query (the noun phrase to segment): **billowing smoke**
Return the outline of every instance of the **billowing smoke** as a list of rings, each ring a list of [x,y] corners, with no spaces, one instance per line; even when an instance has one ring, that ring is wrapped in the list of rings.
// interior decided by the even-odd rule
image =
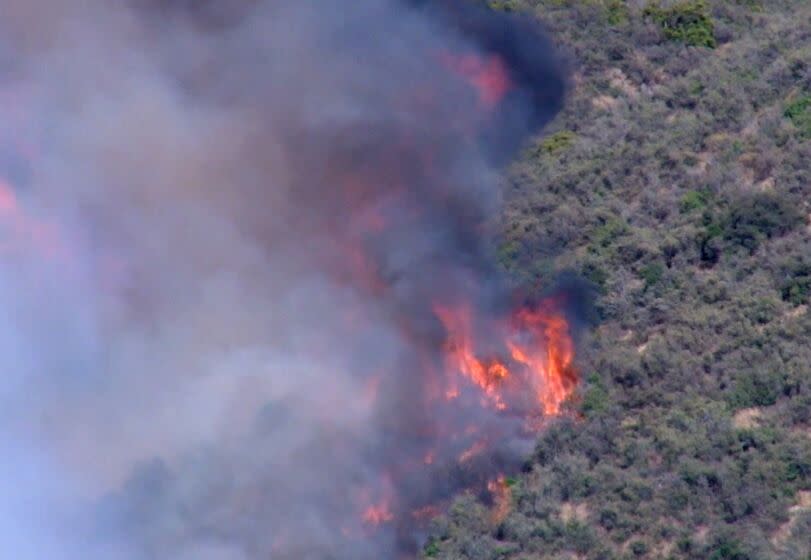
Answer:
[[[494,178],[509,157],[559,110],[565,79],[548,42],[530,21],[481,9],[466,1],[324,0],[319,2],[243,1],[226,2],[0,0],[0,231],[0,346],[5,374],[0,389],[0,440],[4,447],[0,547],[16,559],[231,560],[266,558],[359,560],[409,556],[420,546],[427,522],[457,491],[482,491],[500,475],[517,469],[543,419],[556,414],[576,383],[567,323],[555,299],[530,301],[510,288],[494,264],[491,225],[499,200]]]

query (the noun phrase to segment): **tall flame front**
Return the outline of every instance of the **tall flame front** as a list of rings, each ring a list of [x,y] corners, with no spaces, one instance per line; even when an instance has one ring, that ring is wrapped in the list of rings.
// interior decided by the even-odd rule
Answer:
[[[482,390],[482,404],[489,404],[500,410],[507,410],[507,387],[520,386],[522,391],[531,391],[537,399],[538,411],[547,416],[559,415],[563,404],[572,394],[579,380],[573,368],[574,349],[566,317],[546,302],[536,308],[520,308],[502,328],[502,352],[494,356],[484,357],[478,355],[474,335],[475,312],[469,306],[453,309],[437,305],[434,310],[449,334],[445,347],[450,385],[446,394],[450,400],[460,395],[457,383],[460,376]]]

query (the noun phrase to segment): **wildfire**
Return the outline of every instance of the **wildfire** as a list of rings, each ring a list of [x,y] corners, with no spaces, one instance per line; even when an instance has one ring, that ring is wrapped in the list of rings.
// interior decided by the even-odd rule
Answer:
[[[562,403],[571,396],[578,381],[573,370],[573,343],[569,333],[569,324],[563,316],[552,309],[551,304],[546,303],[537,309],[521,308],[508,324],[497,330],[503,336],[502,353],[508,357],[481,358],[477,356],[473,312],[466,306],[454,308],[436,305],[434,311],[448,333],[446,345],[446,361],[451,375],[457,371],[483,391],[485,401],[500,411],[508,408],[507,396],[510,388],[519,384],[532,390],[535,394],[541,410],[547,416],[560,415]],[[446,394],[449,399],[458,397],[460,392],[453,380]]]
[[[474,444],[469,448],[464,451],[458,458],[459,463],[464,463],[468,461],[485,450],[487,446],[486,442],[480,441]]]
[[[394,517],[386,503],[370,506],[365,510],[362,516],[364,523],[371,525],[380,525],[392,521]]]
[[[450,370],[457,370],[466,376],[483,390],[486,400],[491,402],[497,409],[504,410],[506,406],[499,391],[499,384],[509,376],[509,371],[503,362],[496,359],[483,360],[475,357],[472,327],[472,311],[466,307],[456,310],[438,305],[434,309],[437,316],[443,324],[450,335],[445,346],[447,352],[446,359]],[[457,387],[452,387],[446,394],[449,399],[458,397],[459,393]]]
[[[509,513],[511,505],[511,498],[510,485],[504,475],[500,475],[494,480],[488,482],[487,488],[491,495],[494,503],[493,509],[491,513],[491,520],[493,524],[501,523]]]
[[[360,489],[359,497],[362,510],[360,517],[363,524],[367,527],[376,527],[390,522],[394,520],[395,516],[392,510],[395,495],[392,475],[388,473],[371,486],[366,486]]]
[[[412,517],[418,520],[424,520],[431,519],[438,516],[441,512],[439,508],[433,505],[429,505],[418,509],[412,512]]]
[[[88,166],[88,182],[66,223],[41,220],[36,201],[51,209],[71,194],[37,183],[51,173],[34,173],[30,181],[0,168],[0,257],[29,252],[62,258],[91,282],[89,293],[100,298],[101,324],[110,316],[124,328],[172,337],[196,314],[168,301],[184,279],[201,277],[202,297],[190,291],[188,302],[224,295],[211,309],[234,308],[233,320],[246,316],[233,336],[230,332],[231,313],[196,345],[197,329],[190,329],[193,345],[164,345],[178,352],[177,364],[205,364],[208,350],[218,359],[224,348],[264,348],[265,341],[281,362],[314,364],[305,381],[277,391],[270,373],[267,394],[290,400],[277,408],[292,419],[273,427],[269,468],[279,470],[256,480],[257,496],[274,496],[296,506],[274,512],[272,557],[353,557],[304,542],[302,528],[318,526],[334,533],[316,540],[335,545],[342,535],[351,551],[417,551],[428,521],[446,510],[459,491],[492,496],[492,520],[500,524],[513,506],[509,475],[517,472],[543,418],[560,415],[577,385],[570,325],[552,300],[504,311],[509,296],[493,265],[484,234],[496,195],[489,172],[554,115],[562,94],[562,74],[547,58],[547,45],[497,13],[473,12],[472,3],[436,2],[449,36],[423,36],[424,28],[441,32],[441,26],[402,25],[400,9],[392,22],[392,45],[377,33],[371,45],[380,56],[367,57],[363,37],[330,32],[330,58],[309,47],[300,72],[288,74],[285,44],[255,58],[271,71],[270,88],[243,92],[254,80],[221,80],[182,90],[191,102],[176,119],[167,119],[167,139],[180,134],[183,158],[166,158],[153,146],[135,146],[134,157],[119,158],[118,135],[107,149],[107,125],[62,154],[62,143],[76,134],[72,120],[42,154],[17,138],[9,144],[36,169],[46,155]],[[186,178],[184,163],[205,161],[216,146],[211,171],[187,175],[205,184],[193,189],[175,187],[177,177]],[[186,125],[199,115],[207,117],[198,130],[219,133],[215,143],[186,140]],[[152,204],[128,206],[114,201],[140,200],[166,187],[170,204],[156,213]],[[342,390],[325,396],[343,410],[350,399],[351,413],[317,406],[310,387],[326,392],[340,385]],[[243,49],[215,49],[208,69],[229,68],[227,53]],[[118,181],[131,165],[146,160],[147,174],[132,181]],[[130,235],[140,219],[160,235]],[[219,115],[220,93],[235,104]],[[299,469],[319,484],[298,485]],[[34,130],[51,131],[33,111]],[[121,110],[143,99],[122,95]],[[155,308],[154,316],[140,314],[142,300]],[[133,314],[107,314],[109,308],[139,311]],[[186,347],[195,349],[194,360],[185,361]],[[417,45],[404,58],[401,44]],[[153,329],[166,316],[171,328]],[[386,543],[353,547],[358,540]],[[122,134],[121,154],[132,135]],[[237,448],[227,439],[223,454]],[[157,66],[173,73],[174,64]]]
[[[506,67],[501,58],[497,56],[482,57],[474,55],[451,55],[446,53],[440,58],[443,64],[464,79],[475,89],[478,94],[480,104],[487,109],[491,109],[498,105],[513,86]]]
[[[534,339],[543,339],[545,344],[532,347],[522,346],[513,341],[507,341],[513,360],[524,365],[534,373],[535,391],[546,415],[559,415],[562,403],[574,392],[577,380],[572,364],[574,352],[568,324],[564,317],[538,310],[521,309],[516,316],[518,325],[532,333]]]

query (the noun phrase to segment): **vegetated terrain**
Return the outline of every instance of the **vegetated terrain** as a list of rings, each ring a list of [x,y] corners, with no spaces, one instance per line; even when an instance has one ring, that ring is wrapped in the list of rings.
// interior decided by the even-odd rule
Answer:
[[[641,0],[501,0],[490,2],[493,9],[521,11],[542,21],[574,61],[573,89],[565,111],[508,171],[504,179],[505,204],[499,258],[520,284],[546,286],[563,270],[574,270],[599,286],[595,324],[579,343],[578,366],[585,381],[568,417],[554,421],[542,434],[523,474],[508,480],[511,506],[506,516],[494,514],[494,507],[470,495],[459,496],[447,515],[437,520],[423,554],[425,558],[489,560],[652,558],[729,559],[811,559],[811,140],[811,2],[800,0],[685,0],[658,3]]]

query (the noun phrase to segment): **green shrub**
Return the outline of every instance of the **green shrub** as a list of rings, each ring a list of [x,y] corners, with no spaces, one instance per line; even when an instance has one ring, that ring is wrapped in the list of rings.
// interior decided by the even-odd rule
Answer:
[[[619,514],[612,509],[605,509],[600,512],[599,517],[599,523],[606,531],[610,531],[616,527],[619,523]]]
[[[596,248],[606,248],[620,237],[628,232],[628,226],[621,218],[612,216],[604,220],[602,224],[595,228],[591,236],[593,246]]]
[[[699,246],[701,261],[709,263],[713,263],[717,262],[721,254],[720,239],[723,235],[724,231],[724,227],[722,222],[715,213],[709,211],[705,211],[702,217],[702,221],[703,229],[698,233],[697,240]]]
[[[768,323],[775,318],[778,312],[778,301],[770,297],[764,297],[742,302],[741,307],[745,317],[756,324],[763,325]]]
[[[645,542],[641,541],[634,541],[630,546],[632,553],[636,556],[641,556],[645,555],[648,551],[648,546]]]
[[[794,305],[800,305],[808,301],[811,296],[811,262],[799,261],[795,261],[783,267],[782,274],[782,281],[780,287],[782,299]]]
[[[520,252],[520,246],[518,242],[514,240],[503,242],[499,247],[496,256],[499,262],[503,267],[508,268],[515,264]]]
[[[735,0],[736,4],[744,6],[750,9],[754,12],[759,13],[763,11],[763,5],[761,0]]]
[[[809,460],[797,459],[788,462],[786,466],[785,479],[789,481],[804,480],[811,477],[811,463]]]
[[[520,8],[518,0],[493,0],[488,3],[490,8],[496,11],[508,12],[512,12],[516,11]]]
[[[659,283],[664,274],[664,267],[659,263],[650,263],[642,268],[640,272],[640,276],[645,282],[645,290]]]
[[[788,118],[799,131],[802,138],[811,139],[811,95],[804,95],[793,101],[787,105],[784,112],[784,116]]]
[[[555,154],[567,149],[574,143],[576,136],[572,131],[564,130],[553,134],[542,140],[540,147],[543,152],[549,154]]]
[[[729,401],[734,408],[746,408],[756,406],[769,406],[775,404],[783,389],[784,385],[782,375],[776,373],[746,372],[737,376]]]
[[[621,25],[627,23],[629,20],[629,10],[624,0],[608,0],[605,7],[607,20],[610,25],[615,26]]]
[[[429,541],[425,546],[422,554],[426,557],[431,558],[435,557],[439,554],[440,550],[437,544],[433,541]]]
[[[648,6],[644,11],[644,15],[654,20],[663,30],[668,39],[682,42],[692,46],[699,46],[713,48],[717,45],[714,33],[714,24],[708,12],[708,8],[704,0],[686,0],[664,9],[658,4]]]
[[[694,210],[705,208],[709,201],[709,194],[705,191],[695,190],[691,190],[684,195],[681,200],[679,205],[681,213],[688,213]]]
[[[587,261],[582,265],[581,275],[586,279],[593,283],[601,292],[605,291],[607,280],[608,282],[609,274],[604,268],[592,261]]]
[[[595,535],[592,531],[589,525],[577,521],[573,521],[566,524],[565,529],[565,536],[568,543],[575,551],[581,554],[585,554],[597,543],[597,539]]]
[[[591,386],[584,392],[581,405],[581,409],[586,416],[602,412],[608,409],[609,400],[609,396],[605,389],[598,385]]]
[[[690,537],[683,536],[677,540],[676,544],[676,548],[679,552],[686,553],[684,554],[691,552],[694,548],[694,543]]]
[[[748,249],[753,253],[762,241],[783,235],[803,223],[804,217],[801,211],[787,199],[771,193],[759,193],[743,197],[732,204],[723,226],[725,240]]]
[[[751,556],[745,551],[737,540],[725,537],[718,541],[709,548],[709,560],[753,560]]]

